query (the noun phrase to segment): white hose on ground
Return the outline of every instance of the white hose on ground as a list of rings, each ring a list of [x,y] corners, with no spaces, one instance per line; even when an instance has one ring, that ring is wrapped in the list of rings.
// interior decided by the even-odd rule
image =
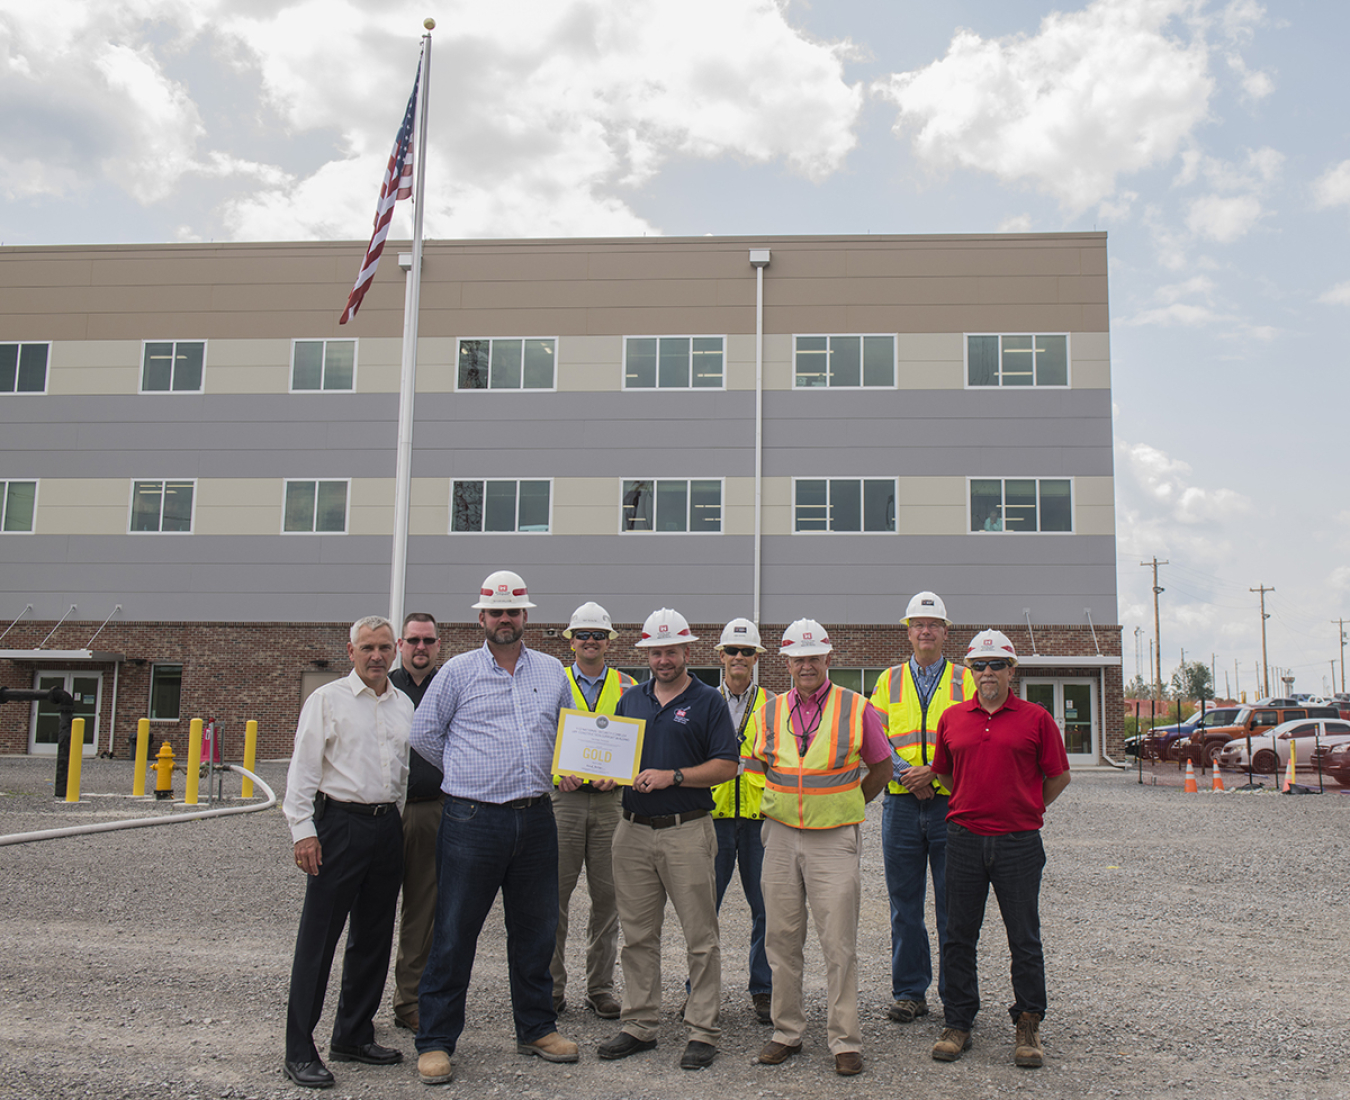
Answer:
[[[267,794],[265,801],[255,804],[220,808],[180,814],[139,818],[0,836],[0,846],[121,830],[157,826],[229,815],[256,812],[270,808],[276,804],[276,795],[267,783],[254,773],[234,764],[228,764],[224,767],[254,781]]]

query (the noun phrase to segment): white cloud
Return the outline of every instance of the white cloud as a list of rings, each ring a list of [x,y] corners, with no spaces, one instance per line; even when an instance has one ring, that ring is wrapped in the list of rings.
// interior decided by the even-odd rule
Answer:
[[[1318,297],[1317,301],[1320,303],[1350,306],[1350,280],[1335,285]]]
[[[1069,211],[1075,214],[1114,195],[1117,177],[1168,161],[1207,116],[1215,85],[1208,68],[1209,51],[1198,24],[1187,21],[1197,6],[1190,0],[1095,0],[1081,11],[1046,15],[1036,35],[992,40],[963,29],[954,36],[945,57],[918,71],[896,74],[873,90],[898,104],[897,134],[914,129],[913,145],[920,158],[936,168],[962,167],[990,172],[1007,181],[1025,181],[1056,198]]]
[[[1028,233],[1033,231],[1033,222],[1030,215],[1023,213],[1005,218],[997,226],[997,233]]]
[[[1350,160],[1345,160],[1330,168],[1314,182],[1313,187],[1315,205],[1319,208],[1324,208],[1342,205],[1350,205]]]
[[[1169,304],[1176,302],[1185,297],[1196,295],[1202,296],[1208,299],[1216,287],[1212,279],[1204,275],[1197,275],[1183,282],[1161,286],[1153,294],[1158,299]]]
[[[1187,227],[1196,235],[1220,243],[1231,243],[1246,234],[1262,215],[1261,201],[1252,195],[1226,196],[1210,194],[1191,201],[1186,220]]]

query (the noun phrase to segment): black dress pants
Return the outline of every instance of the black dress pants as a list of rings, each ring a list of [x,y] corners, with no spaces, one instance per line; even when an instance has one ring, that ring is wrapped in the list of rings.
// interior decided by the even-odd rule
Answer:
[[[316,826],[322,861],[318,875],[309,877],[297,936],[291,977],[286,1030],[286,1060],[303,1063],[319,1058],[312,1034],[321,1016],[333,958],[345,924],[350,920],[332,1043],[353,1048],[374,1042],[373,1019],[381,1001],[389,967],[396,906],[402,875],[402,827],[397,811],[374,816],[347,811],[331,802]]]

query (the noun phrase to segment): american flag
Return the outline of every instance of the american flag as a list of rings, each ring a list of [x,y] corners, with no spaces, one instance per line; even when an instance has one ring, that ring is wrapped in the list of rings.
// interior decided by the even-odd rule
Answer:
[[[411,196],[413,189],[413,143],[415,131],[416,110],[421,70],[420,58],[413,89],[383,177],[374,222],[374,230],[365,255],[361,270],[338,323],[344,324],[356,314],[375,275],[389,229],[394,207],[397,201]]]

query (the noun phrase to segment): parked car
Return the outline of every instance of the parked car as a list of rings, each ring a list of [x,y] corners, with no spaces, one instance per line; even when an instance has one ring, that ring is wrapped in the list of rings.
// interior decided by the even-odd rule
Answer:
[[[1210,766],[1231,739],[1245,739],[1248,734],[1255,736],[1288,722],[1312,719],[1341,719],[1338,709],[1330,706],[1304,706],[1282,705],[1291,702],[1282,698],[1241,708],[1231,725],[1216,725],[1196,730],[1186,741],[1175,744],[1171,751],[1177,760],[1189,760],[1198,766]]]
[[[1341,743],[1332,747],[1323,759],[1323,772],[1342,786],[1350,788],[1350,744]]]
[[[1274,774],[1287,766],[1292,745],[1296,750],[1296,769],[1312,769],[1316,767],[1315,752],[1319,747],[1324,753],[1332,746],[1350,743],[1350,722],[1337,719],[1292,720],[1250,738],[1252,771],[1261,774]],[[1230,741],[1220,749],[1218,760],[1221,767],[1246,770],[1248,766],[1248,738],[1244,735]],[[1326,756],[1322,755],[1324,770]]]
[[[1202,714],[1198,710],[1182,723],[1157,727],[1143,734],[1143,751],[1145,759],[1170,760],[1175,759],[1174,752],[1177,742],[1192,736],[1197,729],[1203,730],[1231,724],[1236,720],[1241,707],[1222,707],[1208,710]]]

